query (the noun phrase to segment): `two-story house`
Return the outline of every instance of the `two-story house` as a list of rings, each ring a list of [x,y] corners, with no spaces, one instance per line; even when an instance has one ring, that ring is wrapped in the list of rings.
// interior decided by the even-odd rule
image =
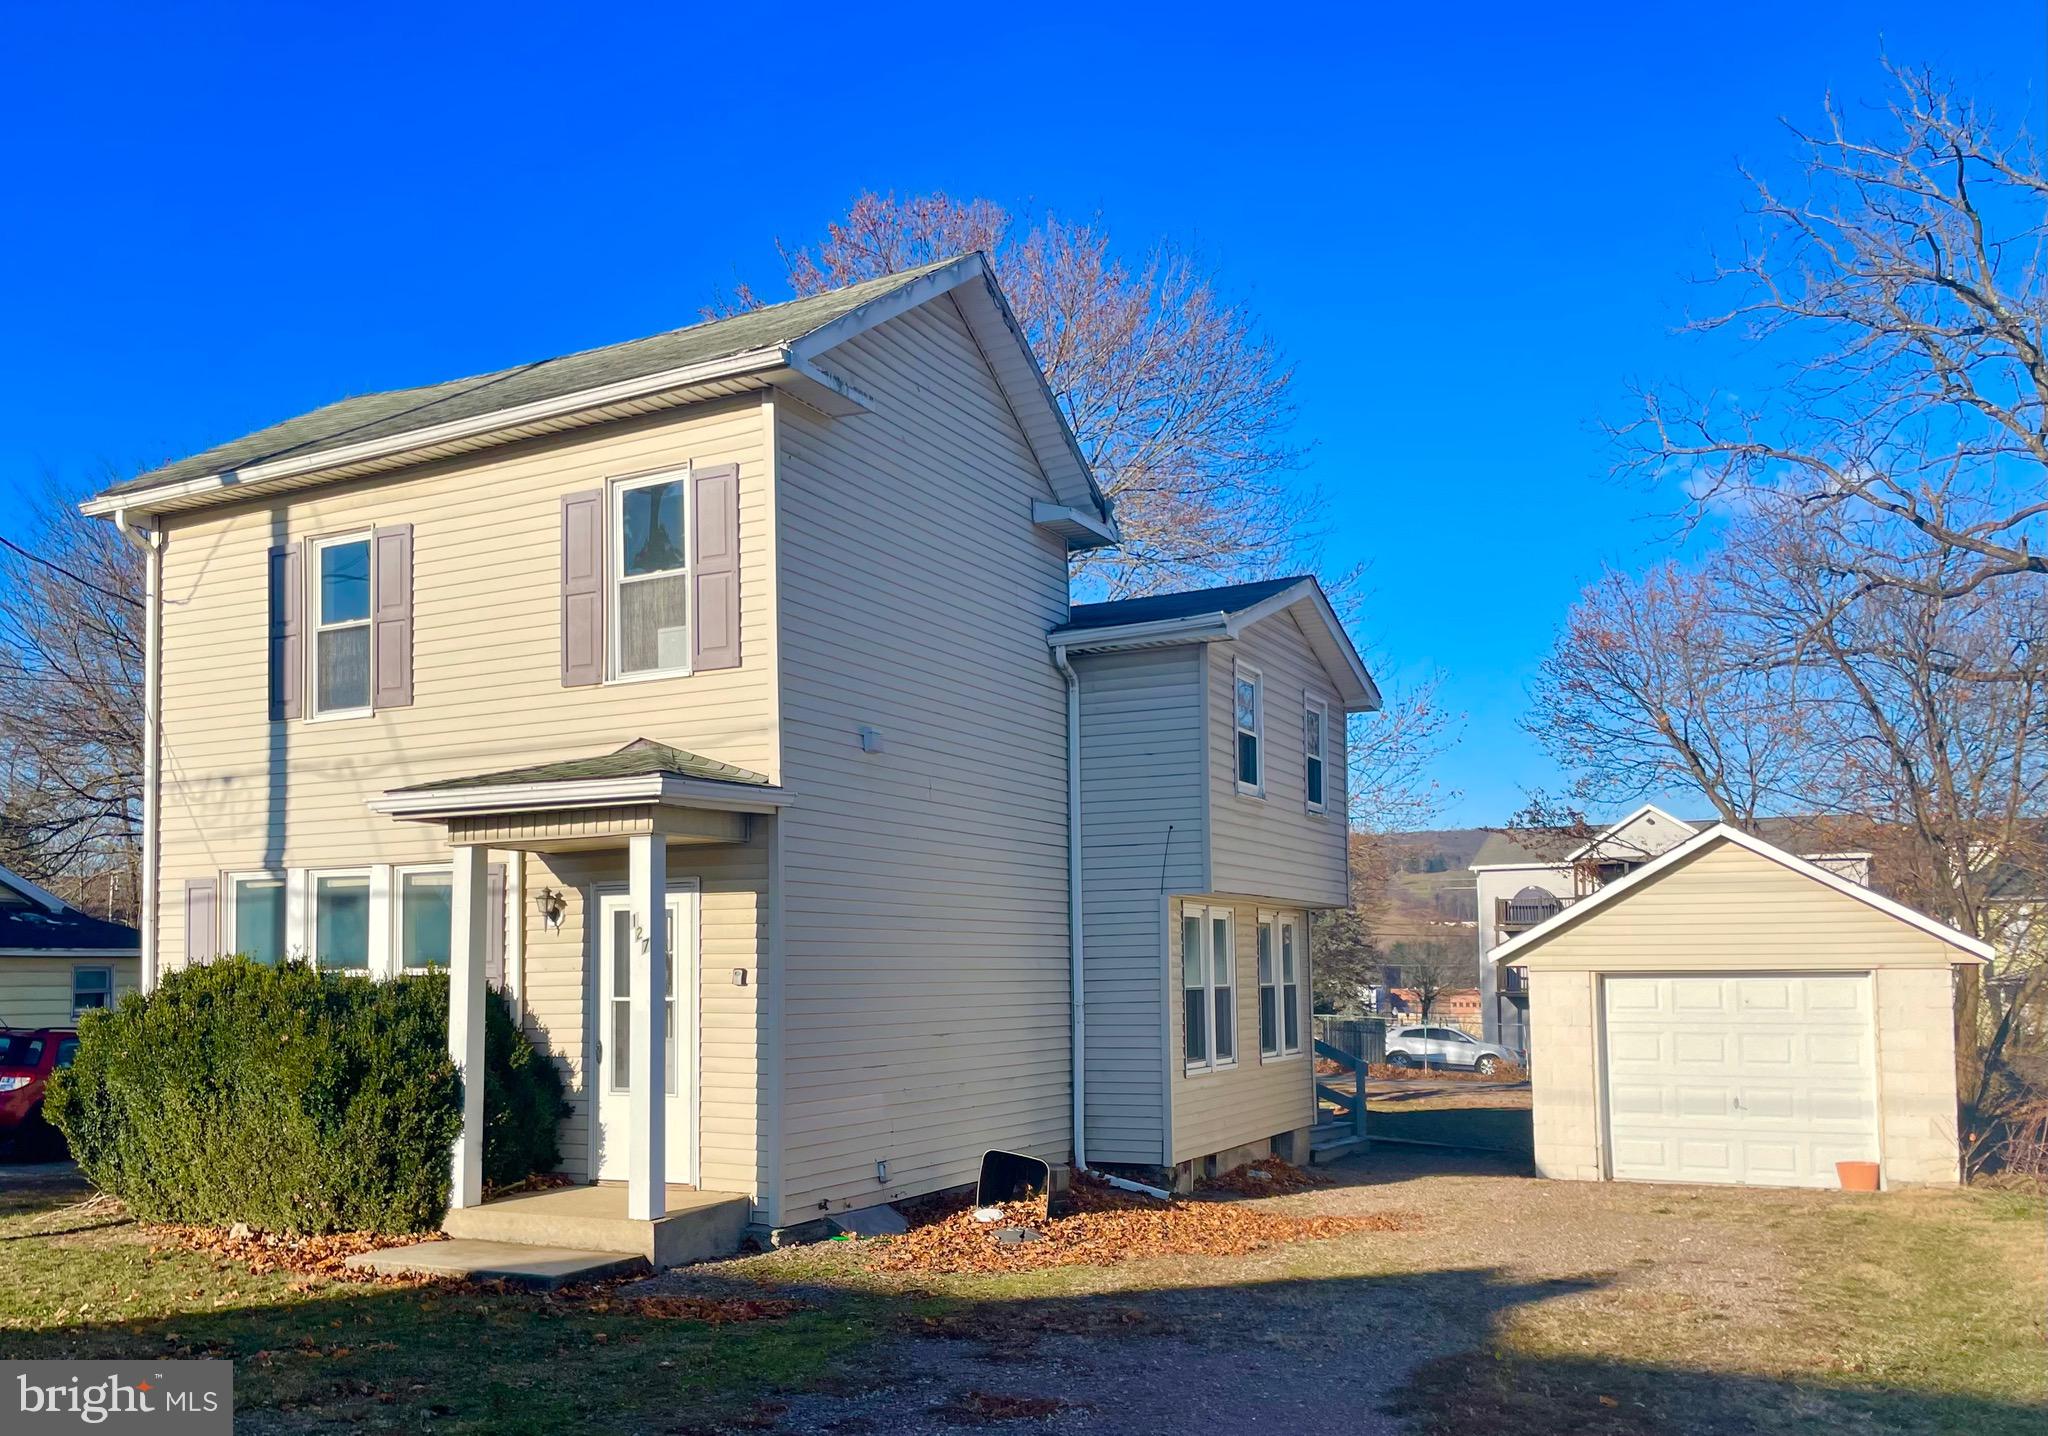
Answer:
[[[649,1225],[717,1202],[768,1229],[971,1181],[988,1148],[1078,1162],[1176,1166],[1292,1138],[1312,1125],[1307,911],[1345,901],[1344,717],[1377,704],[1370,679],[1312,579],[1071,608],[1069,554],[1116,541],[1115,521],[981,256],[970,256],[755,312],[470,379],[349,399],[112,487],[89,503],[146,550],[149,632],[143,976],[225,952],[383,977],[446,966],[452,978],[450,1049],[464,1074],[479,1070],[485,982],[501,985],[573,1094],[561,1139],[569,1176],[618,1186],[625,1220]],[[468,1083],[452,1193],[455,1216],[480,1204],[481,1083]]]

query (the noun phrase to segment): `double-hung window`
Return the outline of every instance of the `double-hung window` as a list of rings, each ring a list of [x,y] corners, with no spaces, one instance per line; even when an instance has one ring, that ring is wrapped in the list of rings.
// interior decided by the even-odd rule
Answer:
[[[113,973],[111,967],[97,966],[78,966],[73,968],[72,1015],[74,1019],[88,1011],[105,1009],[111,1005],[113,986]]]
[[[371,542],[367,533],[351,537],[324,539],[313,544],[313,712],[315,716],[359,715],[371,712]]]
[[[1304,744],[1306,806],[1310,812],[1320,813],[1326,810],[1326,769],[1325,758],[1329,717],[1327,705],[1317,698],[1305,698],[1303,736]]]
[[[690,580],[685,529],[685,475],[673,474],[617,483],[613,489],[612,552],[610,558],[613,675],[625,677],[689,672],[691,664],[689,625]]]
[[[397,944],[402,970],[413,973],[447,969],[451,966],[452,944],[452,870],[444,867],[397,870],[396,879]]]
[[[1184,1061],[1189,1072],[1229,1066],[1235,1063],[1235,960],[1231,937],[1230,908],[1185,904],[1182,911],[1182,956],[1184,999]]]
[[[1263,794],[1262,701],[1261,683],[1259,671],[1239,662],[1233,669],[1236,782],[1239,793],[1258,795]]]
[[[318,872],[311,874],[312,924],[310,957],[316,967],[328,971],[367,972],[370,964],[370,873],[366,869],[335,872]]]
[[[1260,913],[1258,931],[1258,956],[1260,1047],[1262,1058],[1271,1059],[1297,1055],[1301,1052],[1300,1007],[1300,940],[1298,919],[1292,915]]]
[[[266,965],[278,965],[285,956],[287,912],[287,879],[283,873],[258,873],[230,874],[223,951],[239,954]]]

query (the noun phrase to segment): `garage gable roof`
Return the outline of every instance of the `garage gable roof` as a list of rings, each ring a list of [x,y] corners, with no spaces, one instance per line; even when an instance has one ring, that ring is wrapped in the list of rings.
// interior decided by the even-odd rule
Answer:
[[[1662,874],[1713,846],[1729,842],[1936,938],[1979,962],[1989,962],[1994,954],[1989,944],[1725,823],[1704,830],[1627,875],[1602,887],[1598,892],[1571,905],[1494,950],[1490,957],[1497,963],[1512,962],[1568,928],[1574,927],[1601,909],[1624,900],[1629,893],[1656,880]]]

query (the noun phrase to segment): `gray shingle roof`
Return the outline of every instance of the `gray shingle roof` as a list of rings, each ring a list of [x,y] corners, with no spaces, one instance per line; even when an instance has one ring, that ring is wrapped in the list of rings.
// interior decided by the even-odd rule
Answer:
[[[394,790],[406,793],[436,792],[538,783],[662,775],[754,786],[768,786],[770,779],[758,773],[643,738],[634,741],[612,753],[483,774],[432,781]]]
[[[110,955],[132,954],[139,951],[139,934],[135,928],[103,920],[70,908],[53,913],[40,904],[0,909],[0,949],[42,949],[54,951],[85,951]]]
[[[648,337],[446,382],[348,398],[109,487],[106,496],[197,478],[286,457],[301,457],[572,394],[604,385],[791,342],[957,259],[950,259],[855,285]]]
[[[1167,594],[1073,606],[1063,631],[1092,629],[1194,617],[1218,612],[1232,614],[1254,606],[1294,586],[1313,579],[1308,574]]]

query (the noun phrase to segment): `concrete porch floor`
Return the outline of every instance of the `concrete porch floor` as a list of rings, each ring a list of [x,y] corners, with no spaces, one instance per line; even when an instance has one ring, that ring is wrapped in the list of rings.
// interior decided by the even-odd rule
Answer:
[[[450,1209],[442,1230],[457,1239],[548,1247],[593,1253],[617,1253],[640,1257],[658,1269],[735,1254],[750,1214],[750,1199],[744,1195],[668,1186],[665,1216],[649,1223],[627,1217],[627,1193],[624,1184],[591,1184],[522,1193],[467,1208]]]

